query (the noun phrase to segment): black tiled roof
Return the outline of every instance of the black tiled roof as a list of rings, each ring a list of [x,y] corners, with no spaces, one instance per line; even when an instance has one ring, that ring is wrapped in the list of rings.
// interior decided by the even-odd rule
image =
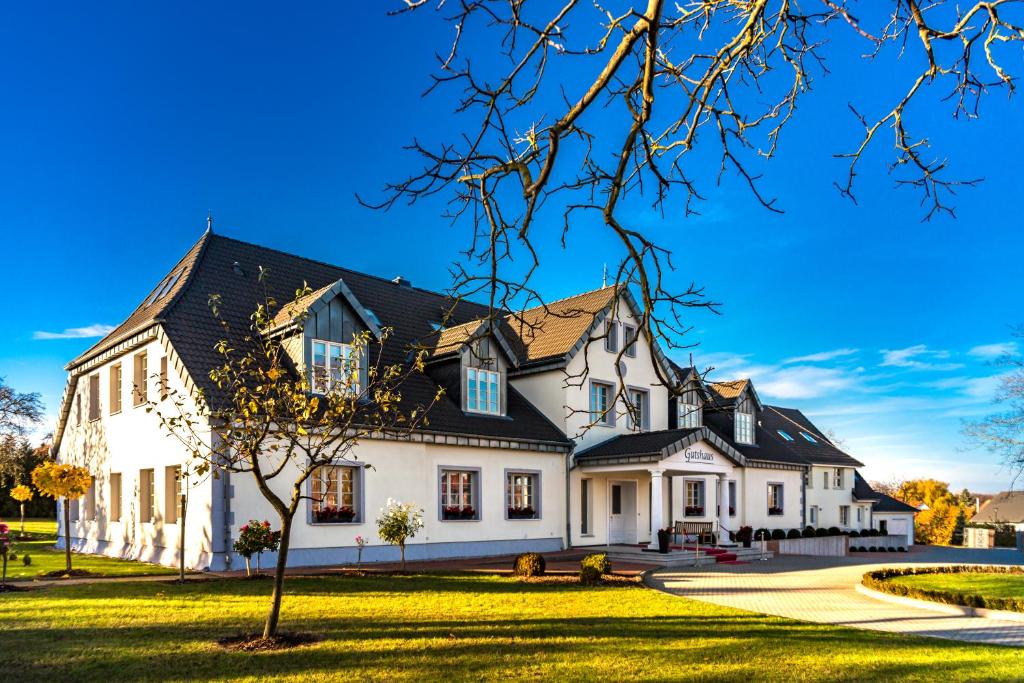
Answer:
[[[853,495],[855,499],[864,501],[875,500],[879,500],[882,494],[873,490],[866,480],[855,470],[854,479]]]
[[[802,412],[796,409],[773,406],[765,406],[759,417],[765,430],[810,464],[843,467],[861,467],[863,464],[835,446]],[[793,442],[785,441],[776,431],[781,429],[793,437]],[[811,443],[799,434],[800,430],[806,432],[814,438],[817,443]]]
[[[209,309],[209,297],[215,293],[221,297],[221,315],[235,332],[248,330],[250,315],[263,295],[257,279],[260,267],[269,271],[264,281],[268,294],[283,305],[293,300],[297,289],[307,283],[314,291],[342,279],[362,305],[372,311],[383,325],[394,329],[385,343],[381,358],[384,364],[408,363],[410,346],[433,331],[431,323],[442,319],[445,312],[452,310],[449,320],[457,324],[487,315],[487,307],[465,301],[454,304],[444,295],[208,232],[190,254],[198,250],[196,261],[184,286],[160,313],[166,333],[191,376],[213,403],[223,398],[209,377],[209,371],[219,362],[214,346],[225,335]],[[449,397],[444,397],[429,411],[427,430],[495,438],[525,439],[571,445],[563,433],[511,386],[508,387],[506,417],[469,416]],[[410,406],[430,404],[439,386],[429,376],[414,373],[401,385],[403,400]]]
[[[629,455],[650,455],[660,453],[663,449],[701,429],[675,429],[617,435],[607,440],[579,452],[576,456],[576,460],[582,460]]]
[[[873,512],[904,513],[904,512],[917,513],[918,509],[906,503],[885,494],[877,493],[879,499],[872,507]]]

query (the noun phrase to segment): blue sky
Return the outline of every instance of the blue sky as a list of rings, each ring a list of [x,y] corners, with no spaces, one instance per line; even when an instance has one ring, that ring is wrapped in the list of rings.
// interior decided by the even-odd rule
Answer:
[[[379,2],[355,10],[338,3],[288,8],[265,2],[235,8],[217,3],[83,6],[8,4],[0,10],[0,226],[8,256],[0,299],[7,313],[0,324],[0,374],[18,389],[40,391],[52,416],[64,385],[63,365],[95,340],[83,336],[121,321],[202,232],[208,209],[224,234],[390,277],[400,273],[422,286],[443,289],[449,284],[447,266],[466,245],[468,233],[441,220],[441,201],[379,213],[358,206],[353,193],[371,195],[418,164],[402,147],[416,134],[441,139],[456,123],[447,97],[421,98],[434,52],[443,49],[450,30],[429,13],[387,19]],[[908,72],[863,62],[864,46],[840,36],[825,77],[799,111],[778,158],[765,165],[767,188],[786,214],[765,213],[734,178],[702,182],[708,200],[700,217],[635,215],[676,253],[676,283],[698,282],[723,306],[721,316],[697,310],[692,316],[697,363],[717,365],[717,377],[751,376],[764,400],[802,408],[825,429],[833,429],[874,478],[936,476],[981,490],[1006,489],[1009,479],[988,454],[966,451],[959,422],[988,413],[999,370],[991,361],[1012,339],[1009,326],[1024,322],[1020,307],[1023,238],[1015,212],[1023,147],[1020,108],[997,92],[983,107],[981,121],[953,121],[946,107],[917,106],[912,119],[963,177],[984,177],[984,184],[958,193],[956,218],[922,223],[918,197],[895,187],[885,172],[884,146],[864,160],[857,206],[839,197],[832,185],[844,169],[831,155],[856,145],[857,127],[846,106],[849,100],[877,113],[906,82]],[[546,260],[538,282],[551,299],[600,285],[602,266],[619,258],[613,241],[596,226],[582,221],[562,251],[555,224],[539,236]]]

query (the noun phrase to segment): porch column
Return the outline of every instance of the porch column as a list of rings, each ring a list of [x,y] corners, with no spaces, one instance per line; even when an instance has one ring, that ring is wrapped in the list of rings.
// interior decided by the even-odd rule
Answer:
[[[718,518],[718,528],[719,532],[717,540],[717,546],[731,546],[734,544],[729,540],[728,533],[728,507],[729,503],[728,496],[728,479],[725,473],[718,473],[718,498],[717,502]]]
[[[651,529],[651,539],[649,544],[649,548],[657,550],[658,546],[658,541],[657,532],[664,527],[663,474],[661,470],[653,469],[649,470],[651,479],[651,515],[650,519]]]

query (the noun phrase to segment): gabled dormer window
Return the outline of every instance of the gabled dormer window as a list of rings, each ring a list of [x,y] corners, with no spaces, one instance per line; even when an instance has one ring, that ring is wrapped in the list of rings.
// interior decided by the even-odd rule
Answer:
[[[359,393],[359,365],[353,346],[317,339],[312,339],[312,361],[311,384],[312,390],[316,393],[324,394],[337,390]]]
[[[753,445],[756,443],[755,436],[755,406],[750,394],[745,392],[738,398],[734,413],[734,436],[737,443],[749,445]]]
[[[684,429],[691,429],[700,427],[702,423],[701,401],[697,390],[691,386],[680,397],[678,405],[679,407],[679,428]]]

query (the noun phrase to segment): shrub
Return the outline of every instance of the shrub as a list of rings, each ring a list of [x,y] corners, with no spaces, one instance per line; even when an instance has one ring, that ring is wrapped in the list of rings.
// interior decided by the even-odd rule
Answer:
[[[870,546],[868,549],[869,552],[877,552],[877,550],[876,546]]]
[[[277,551],[280,541],[280,532],[271,530],[269,521],[260,522],[256,520],[249,520],[249,522],[241,527],[238,539],[233,543],[233,549],[245,559],[247,575],[250,575],[250,560],[254,554],[257,558],[257,571],[259,567],[259,558],[264,551]]]
[[[856,546],[850,546],[848,549],[849,552],[859,552],[859,548]]]
[[[749,526],[742,526],[735,535],[735,540],[739,542],[743,542],[752,540],[753,536],[753,528]]]
[[[758,528],[754,534],[754,539],[759,541],[764,540],[771,540],[771,533],[768,529],[764,528]]]
[[[815,528],[809,525],[803,529],[802,534],[803,538],[812,538],[816,536]]]
[[[907,552],[907,551],[906,547],[901,546],[897,548],[898,553],[899,552]]]
[[[404,571],[406,566],[405,555],[405,544],[408,538],[413,538],[424,526],[422,516],[423,510],[416,507],[415,503],[404,503],[388,498],[385,507],[381,509],[376,522],[378,529],[378,535],[384,542],[399,546],[402,570]]]
[[[802,535],[800,530],[796,529],[792,529],[787,532],[786,538],[791,539],[799,539]]]
[[[827,529],[827,536],[836,536],[841,535],[841,530],[837,527],[834,526]]]
[[[25,553],[22,557],[22,561],[24,566],[30,566],[32,562],[32,560],[31,556],[27,553]]]
[[[602,575],[611,572],[611,564],[606,554],[602,553],[588,554],[581,560],[580,581],[585,584],[593,584],[599,582]]]
[[[1024,612],[1024,597],[999,597],[976,594],[967,594],[919,588],[907,585],[892,583],[888,579],[903,576],[926,574],[1003,574],[1020,575],[1024,574],[1024,566],[1000,566],[962,565],[955,566],[890,568],[869,572],[863,575],[862,582],[868,588],[896,595],[942,603],[989,609]]]
[[[786,532],[782,529],[774,529],[771,533],[772,540],[781,540],[786,538]]]
[[[543,575],[546,568],[546,563],[544,559],[540,554],[533,552],[527,552],[519,555],[515,558],[513,572],[514,576],[530,577]]]
[[[824,537],[829,535],[827,529],[823,528],[817,528],[815,531],[815,536],[818,537]]]
[[[856,537],[860,537],[860,534],[858,530],[851,530],[848,534],[848,536],[852,538]]]

